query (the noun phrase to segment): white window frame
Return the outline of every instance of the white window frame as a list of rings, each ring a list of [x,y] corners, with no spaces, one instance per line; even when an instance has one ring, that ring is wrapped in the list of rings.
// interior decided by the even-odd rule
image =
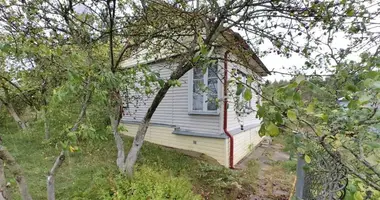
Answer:
[[[207,93],[203,93],[203,110],[193,110],[193,83],[194,85],[193,79],[194,73],[194,69],[189,70],[188,89],[188,114],[192,114],[197,115],[197,114],[202,115],[219,115],[220,113],[220,107],[218,104],[216,110],[207,110]],[[219,79],[217,82],[217,98],[221,100],[220,94],[221,96],[221,82]],[[208,84],[208,72],[209,70],[208,67],[206,73],[203,74],[203,84],[207,86]],[[220,66],[218,65],[218,61],[214,64],[217,65],[217,71],[218,79],[220,78],[219,75]]]

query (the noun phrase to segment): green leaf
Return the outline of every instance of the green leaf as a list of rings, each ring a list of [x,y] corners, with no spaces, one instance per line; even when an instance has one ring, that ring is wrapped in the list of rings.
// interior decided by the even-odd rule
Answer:
[[[261,105],[257,105],[258,108],[257,115],[260,119],[264,117],[267,111],[267,109]]]
[[[372,86],[377,89],[380,88],[380,81],[376,81],[372,83]]]
[[[252,76],[247,76],[247,84],[250,85],[251,85],[254,80]]]
[[[350,109],[356,109],[358,106],[358,101],[356,100],[351,100],[348,105],[347,107]]]
[[[354,200],[363,200],[363,197],[360,191],[356,191],[354,194]]]
[[[347,16],[351,17],[354,16],[355,12],[355,10],[351,8],[347,9],[346,12]]]
[[[239,83],[237,86],[236,96],[237,95],[238,97],[241,93],[242,95],[243,90],[244,92],[244,88],[243,84]]]
[[[297,116],[295,111],[293,110],[288,110],[287,113],[287,117],[292,121],[296,121],[297,120]]]
[[[367,94],[364,94],[359,97],[359,102],[362,104],[367,103],[371,98],[371,96]]]
[[[198,62],[201,57],[201,55],[200,54],[196,54],[192,59],[193,64],[194,63]]]
[[[328,115],[324,113],[320,114],[319,116],[323,121],[327,121],[328,119]]]
[[[346,88],[347,90],[352,92],[356,92],[358,89],[355,85],[351,84],[347,85]]]
[[[276,112],[275,117],[275,121],[276,119],[277,124],[282,124],[283,122],[282,115],[278,112]]]
[[[300,75],[296,77],[296,81],[298,85],[299,84],[303,81],[305,80],[305,76],[301,75]]]
[[[266,129],[267,130],[269,135],[272,137],[278,136],[279,134],[279,129],[275,124],[271,122]]]
[[[266,135],[266,129],[264,125],[263,124],[260,128],[259,132],[259,136],[263,137],[264,136]]]
[[[366,144],[373,148],[380,148],[380,143],[372,141],[370,141]]]
[[[162,79],[159,79],[158,82],[161,88],[162,87],[163,87],[165,83],[166,82]]]
[[[306,153],[304,156],[304,158],[305,162],[309,164],[311,161],[310,155],[309,157]]]
[[[298,103],[301,101],[301,97],[299,93],[294,93],[293,98],[293,100],[297,102]]]
[[[251,90],[247,88],[248,89],[245,89],[243,96],[246,101],[250,101],[252,98],[252,94]]]
[[[309,104],[306,110],[307,113],[309,114],[313,114],[314,112],[314,105],[315,107],[314,102],[313,102]]]
[[[6,52],[6,53],[10,51],[11,47],[9,44],[0,44],[0,51]]]

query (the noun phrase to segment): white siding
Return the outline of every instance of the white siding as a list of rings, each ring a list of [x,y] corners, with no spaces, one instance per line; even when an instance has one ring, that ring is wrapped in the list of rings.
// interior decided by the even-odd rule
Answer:
[[[240,124],[239,119],[240,119],[244,127],[251,125],[259,124],[260,120],[256,117],[256,112],[253,112],[248,115],[242,117],[238,117],[237,113],[235,112],[234,105],[235,103],[233,97],[235,95],[236,89],[236,85],[232,84],[230,84],[228,90],[229,94],[228,101],[227,120],[227,124],[228,130],[233,130],[240,129]],[[234,67],[246,74],[256,74],[251,70],[241,66],[236,63],[233,63],[229,62],[228,65],[228,79],[232,78],[231,77],[231,71]],[[252,90],[252,98],[251,103],[253,110],[257,110],[256,106],[256,102],[258,97]],[[233,55],[229,54],[229,60],[235,60],[237,59]]]
[[[188,87],[189,71],[179,80],[183,84],[179,87],[174,87],[170,89],[158,107],[152,118],[151,122],[170,125],[174,125],[178,127],[182,130],[186,130],[195,132],[200,133],[215,134],[219,134],[221,133],[219,121],[219,115],[189,115],[188,110],[188,104],[189,100],[188,97],[189,93],[188,91]],[[138,111],[131,115],[127,115],[123,117],[124,120],[131,121],[141,121],[145,114],[147,110],[151,104],[153,97],[151,97],[143,104],[139,105],[139,108],[129,108],[132,110],[136,109]],[[159,72],[162,78],[168,78],[171,73],[171,69],[165,66],[163,62],[159,64],[152,64],[151,68],[154,71]]]

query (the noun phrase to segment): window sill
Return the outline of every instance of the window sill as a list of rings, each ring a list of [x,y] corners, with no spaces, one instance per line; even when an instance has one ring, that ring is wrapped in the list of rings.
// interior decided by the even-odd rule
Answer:
[[[217,116],[219,115],[219,111],[212,112],[202,111],[189,111],[188,114],[191,115],[204,115]]]

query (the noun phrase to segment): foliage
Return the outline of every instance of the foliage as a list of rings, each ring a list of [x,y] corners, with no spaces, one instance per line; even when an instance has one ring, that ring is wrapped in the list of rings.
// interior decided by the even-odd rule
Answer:
[[[375,20],[379,13],[377,2],[348,0],[306,1],[293,0],[259,1],[242,0],[221,2],[205,1],[196,6],[180,1],[83,1],[79,0],[67,1],[12,1],[0,0],[0,63],[0,84],[1,88],[0,99],[4,102],[17,104],[18,111],[29,109],[41,112],[47,138],[51,127],[54,143],[70,144],[65,147],[87,140],[102,139],[107,136],[96,134],[110,123],[104,118],[109,117],[115,140],[120,145],[119,154],[124,156],[123,141],[117,132],[122,110],[121,90],[153,95],[155,91],[177,85],[179,77],[163,80],[155,73],[141,67],[138,73],[133,70],[122,71],[122,60],[133,57],[142,49],[147,51],[143,59],[160,60],[163,55],[179,55],[168,60],[169,64],[178,63],[178,67],[165,66],[180,75],[177,70],[184,72],[208,60],[200,58],[213,48],[222,46],[240,57],[244,66],[249,66],[252,55],[250,45],[258,56],[274,53],[287,57],[297,54],[307,59],[304,66],[298,66],[297,76],[289,84],[285,84],[274,92],[263,95],[264,103],[258,106],[257,114],[262,120],[260,135],[277,136],[284,132],[298,132],[301,145],[296,151],[307,153],[307,144],[317,144],[327,150],[333,157],[346,166],[350,173],[372,187],[379,190],[379,136],[376,131],[379,117],[377,107],[379,97],[378,50],[373,54],[368,51],[373,46],[378,46],[379,37]],[[104,108],[87,115],[85,122],[77,132],[67,131],[77,118],[72,110],[86,110],[86,104]],[[252,93],[261,93],[249,85],[257,77],[248,77],[250,83],[237,83],[239,91],[247,102],[253,97]],[[305,75],[303,70],[321,69],[333,73],[327,79],[318,80]],[[332,45],[340,33],[346,38],[349,44],[344,47]],[[351,62],[347,60],[349,54],[363,53],[361,62]],[[244,33],[246,41],[242,44],[233,41],[241,36],[232,31]],[[342,108],[336,101],[343,97],[348,104],[346,108]],[[271,44],[268,50],[259,49],[260,44]],[[147,125],[153,113],[147,113]],[[313,158],[308,155],[304,157],[312,162]],[[141,81],[141,74],[148,81]],[[136,87],[136,81],[143,87]]]
[[[108,194],[102,199],[131,199],[129,200],[138,199],[182,199],[186,200],[195,199],[201,199],[200,196],[194,195],[191,189],[192,187],[190,182],[186,178],[174,177],[170,175],[168,171],[157,171],[147,167],[141,167],[136,173],[132,180],[127,179],[121,175],[114,180],[110,180],[111,190],[109,191],[105,191],[104,194]]]
[[[258,116],[263,119],[260,133],[272,135],[280,130],[287,135],[293,135],[293,141],[297,153],[305,154],[304,160],[308,163],[313,162],[313,156],[319,156],[312,153],[318,148],[323,148],[327,153],[346,168],[351,175],[373,189],[379,189],[378,183],[380,179],[379,166],[380,159],[378,155],[379,147],[378,126],[379,122],[378,107],[378,89],[377,85],[380,75],[378,71],[378,56],[366,53],[361,55],[361,62],[349,61],[335,67],[340,69],[333,75],[326,79],[310,78],[301,75],[293,79],[289,84],[282,86],[275,90],[272,99],[268,99],[259,107]]]
[[[125,192],[132,192],[126,186],[132,186],[141,192],[160,194],[170,188],[176,188],[175,193],[184,196],[188,195],[190,199],[198,198],[195,193],[211,199],[229,199],[227,191],[231,192],[234,184],[240,184],[250,190],[244,192],[252,192],[251,188],[256,180],[254,170],[241,171],[233,171],[222,166],[209,164],[175,151],[147,142],[142,151],[138,163],[139,167],[135,178],[131,182],[119,174],[114,164],[114,157],[109,155],[116,155],[111,136],[107,130],[99,130],[96,134],[107,136],[107,140],[94,140],[90,143],[86,141],[79,141],[79,151],[69,153],[67,159],[56,175],[56,199],[88,199],[111,198],[111,194],[117,189],[120,193]],[[3,144],[8,146],[10,151],[15,157],[24,170],[32,195],[36,199],[46,199],[46,193],[41,191],[45,190],[46,184],[45,175],[61,149],[53,142],[46,143],[40,133],[43,127],[35,126],[29,130],[27,135],[18,129],[9,119],[7,126],[0,127],[5,131],[2,135]],[[17,199],[18,195],[17,185],[14,179],[9,178],[14,198]],[[127,149],[131,144],[132,138],[126,137],[124,142]],[[135,196],[129,198],[142,199]],[[248,176],[245,172],[254,174]],[[151,189],[146,189],[149,185]],[[258,166],[254,165],[252,169]]]
[[[375,190],[369,187],[365,184],[359,179],[355,178],[351,178],[348,180],[350,180],[347,186],[346,195],[344,199],[347,200],[357,200],[364,199],[364,197],[367,199],[371,199],[375,200],[380,198],[380,191]]]

